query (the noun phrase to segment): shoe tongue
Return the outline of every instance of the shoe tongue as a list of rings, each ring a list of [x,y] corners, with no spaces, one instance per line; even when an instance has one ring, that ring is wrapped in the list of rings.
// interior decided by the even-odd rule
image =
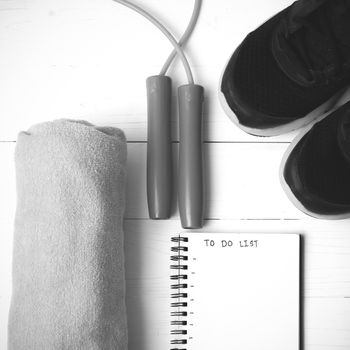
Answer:
[[[350,105],[349,103],[349,107],[345,108],[344,114],[339,121],[337,134],[338,144],[341,152],[344,156],[346,160],[350,163]]]
[[[322,83],[326,83],[339,73],[342,68],[349,68],[344,65],[350,61],[350,0],[304,0],[296,2],[291,8],[286,22],[282,23],[279,32],[278,44],[274,46],[274,54],[283,71],[299,84],[310,86]],[[276,46],[280,49],[283,53],[276,51]]]
[[[326,0],[299,0],[294,3],[290,8],[289,12],[287,16],[287,29],[289,33],[293,33],[301,27],[300,19],[307,17],[309,15],[322,5]]]
[[[308,52],[313,69],[321,71],[337,63],[337,61],[348,61],[350,57],[350,0],[345,0],[349,2],[347,6],[343,0],[330,0],[312,14],[310,16],[310,29],[306,28],[303,30],[305,38],[305,45],[309,48]]]

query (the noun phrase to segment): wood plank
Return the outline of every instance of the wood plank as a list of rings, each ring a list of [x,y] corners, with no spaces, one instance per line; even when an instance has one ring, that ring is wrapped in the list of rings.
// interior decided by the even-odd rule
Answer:
[[[348,233],[349,221],[325,222],[311,219],[295,220],[254,220],[248,219],[239,220],[207,220],[204,230],[210,231],[259,232],[303,232],[305,244],[304,252],[305,258],[304,265],[305,269],[303,294],[305,298],[305,342],[308,350],[318,350],[340,348],[346,348],[350,346],[349,331],[350,297],[350,237]],[[13,159],[14,143],[0,143],[0,157],[2,161],[2,171],[0,179],[0,213],[1,234],[0,239],[0,271],[2,278],[2,282],[0,286],[0,348],[5,347],[6,342],[7,316],[10,299],[11,287],[11,262],[13,221],[15,206],[15,181],[13,167]],[[175,233],[182,231],[179,222],[175,217],[169,221],[125,220],[125,243],[127,255],[127,269],[130,264],[128,260],[149,255],[158,239],[162,240],[162,233],[166,232]],[[145,144],[130,144],[129,149],[129,173],[141,170],[140,163]],[[256,152],[246,153],[250,145],[238,145],[237,154],[245,154],[252,158],[252,153],[259,157],[264,156],[254,147]],[[234,197],[237,202],[241,201],[241,196],[247,192],[241,192]],[[280,203],[269,200],[278,212]],[[137,179],[131,177],[133,184],[138,186]],[[218,149],[213,156],[220,158]],[[225,186],[216,189],[222,191],[226,190]],[[134,271],[129,271],[129,276],[133,277]],[[210,144],[208,148],[219,146]],[[215,178],[215,183],[223,180]],[[270,186],[271,182],[267,182],[264,186]],[[264,167],[272,171],[273,167]],[[128,192],[132,191],[129,184]],[[264,155],[268,153],[265,147]],[[213,176],[218,176],[216,171]],[[138,158],[135,154],[141,154]],[[255,193],[256,198],[260,194]],[[230,149],[231,145],[226,145]]]
[[[206,223],[204,231],[237,232],[304,232],[305,244],[305,270],[304,307],[305,319],[304,323],[305,343],[305,350],[318,350],[340,348],[346,348],[350,346],[349,328],[350,322],[350,285],[348,279],[349,274],[350,240],[348,233],[348,222],[326,223],[310,220],[299,221],[237,220],[211,220]],[[125,245],[126,257],[127,285],[135,291],[140,286],[140,292],[152,295],[158,290],[148,262],[153,250],[157,250],[157,242],[164,241],[164,233],[177,233],[182,231],[177,220],[162,221],[140,220],[125,220]],[[7,314],[10,300],[11,286],[10,276],[11,272],[12,230],[12,220],[1,221],[2,232],[0,242],[0,257],[2,282],[0,286],[0,348],[5,348],[7,329]],[[130,340],[136,337],[140,320],[139,315],[131,312],[133,306],[129,303],[139,303],[133,295],[127,294],[130,330]],[[147,278],[143,280],[139,279],[141,264],[143,273]],[[148,334],[146,329],[144,336]]]
[[[350,295],[350,249],[349,220],[343,221],[323,221],[311,219],[301,220],[208,220],[201,232],[238,232],[247,233],[251,232],[280,233],[302,233],[302,262],[304,270],[302,294],[306,302],[310,299],[320,300],[330,298],[349,301]],[[141,257],[150,256],[152,249],[156,249],[157,242],[166,239],[165,233],[177,234],[186,231],[181,228],[180,223],[176,220],[162,220],[158,221],[146,220],[125,220],[125,241],[126,247],[133,247],[131,252],[137,251]],[[128,259],[137,259],[132,252]]]
[[[28,128],[31,124],[57,118],[87,119],[99,125],[106,124],[123,128],[130,141],[146,141],[146,122],[145,77],[157,73],[172,47],[143,19],[114,3],[95,0],[34,0],[29,3],[23,0],[0,1],[0,88],[1,100],[0,141],[15,140],[18,131]],[[251,1],[222,0],[204,2],[199,24],[188,47],[188,55],[198,82],[206,87],[205,122],[205,141],[245,142],[242,144],[206,144],[205,149],[207,163],[208,195],[206,213],[207,221],[203,230],[211,231],[262,232],[302,232],[305,244],[304,250],[305,350],[350,349],[350,248],[349,221],[329,222],[310,219],[297,211],[286,199],[279,185],[277,173],[280,160],[287,144],[244,144],[248,142],[289,142],[296,133],[274,138],[255,138],[244,133],[234,126],[224,114],[217,99],[218,80],[227,58],[248,32],[274,13],[290,4],[292,0]],[[129,144],[127,206],[125,224],[127,261],[139,254],[150,254],[150,244],[161,238],[163,232],[178,233],[181,229],[176,211],[171,220],[155,222],[147,219],[145,184],[145,165],[146,145],[141,143]],[[7,316],[11,291],[11,263],[13,222],[15,207],[15,177],[13,165],[14,143],[0,143],[0,157],[2,161],[2,171],[0,177],[0,274],[2,278],[0,286],[0,349],[6,348]],[[185,0],[172,1],[148,0],[146,6],[168,22],[178,37],[187,23],[194,2]],[[182,67],[178,61],[172,71],[175,98],[177,86],[186,82]],[[177,140],[176,103],[173,108],[173,139]]]
[[[205,159],[206,197],[205,217],[209,219],[230,219],[234,218],[245,219],[290,219],[301,218],[303,214],[296,210],[286,197],[280,185],[278,176],[280,160],[286,148],[285,144],[213,144],[204,144]],[[128,190],[127,194],[128,202],[126,214],[126,218],[148,218],[146,195],[146,144],[129,144]],[[174,158],[177,159],[178,144],[174,144]],[[176,203],[174,203],[174,215],[177,216]],[[174,191],[176,194],[176,184],[174,184]],[[174,168],[175,174],[177,167],[175,163]]]
[[[205,159],[206,197],[205,218],[211,219],[292,219],[304,217],[287,199],[279,183],[278,173],[280,160],[286,148],[286,144],[261,144],[257,145],[241,143],[235,144],[210,143],[204,145]],[[126,218],[148,218],[146,191],[146,143],[128,143],[128,177]],[[0,148],[4,167],[7,171],[4,180],[11,184],[11,179],[14,179],[13,154],[15,143],[1,143]],[[10,201],[0,213],[0,218],[6,217],[13,208],[14,191],[8,194]],[[177,159],[178,144],[174,144],[174,158]],[[174,219],[178,216],[174,196]],[[174,192],[176,195],[176,183],[174,183]],[[174,164],[174,173],[178,166]]]
[[[304,336],[303,345],[305,350],[325,350],[346,349],[350,349],[350,343],[349,328],[346,326],[350,324],[349,310],[350,312],[350,303],[349,299],[307,299],[305,303]]]
[[[231,229],[254,229],[260,230],[273,228],[291,232],[306,232],[305,268],[312,276],[305,285],[305,296],[323,297],[325,295],[349,297],[350,244],[348,238],[349,221],[328,222],[315,220],[302,215],[288,202],[280,188],[274,173],[277,167],[271,159],[276,158],[283,150],[280,145],[261,145],[262,152],[246,144],[209,144],[207,150],[212,163],[208,173],[212,183],[212,187],[208,194],[207,218],[212,218],[220,229],[220,222],[232,219],[242,219],[233,225]],[[144,178],[145,144],[129,144],[129,158],[126,218],[134,218],[138,219],[147,218],[147,213]],[[0,223],[3,231],[12,233],[13,219],[15,208],[15,178],[13,162],[14,143],[0,143],[0,157],[2,161],[2,171],[0,181]],[[243,160],[235,157],[241,157],[249,161],[246,169],[230,169],[227,165],[231,158],[235,158],[234,164],[244,164]],[[177,215],[173,215],[172,220],[164,221],[165,225],[169,224],[173,229],[180,230],[180,225]],[[6,254],[1,256],[5,265],[6,259],[10,258],[10,249]],[[259,161],[263,163],[256,170],[252,165]],[[236,180],[237,185],[232,185],[232,178]],[[250,221],[255,222],[254,226],[250,226]],[[255,179],[257,173],[259,173],[259,179]],[[271,160],[264,162],[264,157]],[[212,229],[212,223],[207,228]],[[297,215],[284,215],[293,213]],[[271,152],[271,158],[267,155]],[[136,220],[136,226],[140,220]],[[297,218],[304,220],[293,220]]]
[[[146,137],[146,112],[145,78],[158,73],[171,48],[165,39],[144,19],[112,1],[76,0],[73,5],[70,0],[37,0],[29,3],[24,0],[0,1],[0,77],[0,110],[2,117],[0,123],[0,140],[15,140],[19,130],[27,128],[34,123],[60,118],[88,119],[92,123],[114,125],[124,129],[130,141],[144,141]],[[228,58],[247,33],[273,14],[290,4],[291,0],[276,0],[265,2],[254,0],[248,2],[221,0],[219,7],[217,2],[204,1],[198,26],[188,47],[188,55],[194,69],[194,74],[200,84],[204,85],[206,90],[205,121],[205,139],[209,141],[248,141],[253,142],[290,141],[294,134],[271,138],[256,138],[246,134],[236,127],[223,112],[218,101],[218,84],[221,73]],[[145,6],[168,22],[177,37],[185,29],[194,2],[185,0],[169,1],[149,0]],[[174,83],[174,96],[178,85],[187,83],[182,67],[178,61],[171,73]],[[177,123],[175,102],[174,111],[174,140],[178,139],[176,127]]]
[[[210,220],[202,231],[209,232],[299,232],[303,233],[304,257],[303,265],[305,269],[302,292],[303,310],[304,349],[315,350],[342,348],[350,348],[350,333],[350,300],[348,296],[350,292],[349,278],[350,262],[350,237],[348,233],[349,222],[324,222],[313,220],[279,221],[242,220]],[[158,296],[157,305],[163,304],[165,309],[169,302],[167,296],[169,292],[161,282],[167,272],[169,261],[167,239],[166,233],[176,234],[182,231],[177,221],[125,220],[125,238],[128,314],[130,329],[131,349],[139,349],[144,340],[155,337],[151,327],[142,327],[144,319],[151,320],[153,328],[157,326],[164,332],[168,331],[167,323],[158,321],[156,317],[150,317],[148,313],[152,311],[142,302],[147,295],[153,302],[152,296]],[[155,274],[154,266],[160,265],[164,268],[158,268]],[[140,307],[140,313],[136,314],[133,310]],[[144,278],[140,281],[141,270]],[[164,318],[168,315],[164,311]]]

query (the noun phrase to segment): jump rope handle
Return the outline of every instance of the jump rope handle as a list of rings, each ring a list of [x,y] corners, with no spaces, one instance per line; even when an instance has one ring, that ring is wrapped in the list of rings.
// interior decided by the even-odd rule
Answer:
[[[172,189],[173,185],[172,172],[173,174],[172,163],[171,132],[171,100],[172,96],[171,85],[171,79],[165,75],[150,76],[146,81],[147,91],[148,138],[147,149],[147,195],[149,214],[150,219],[166,219],[170,217],[171,211]]]
[[[183,228],[195,229],[203,227],[203,206],[204,202],[203,195],[203,162],[202,139],[202,118],[203,108],[204,90],[202,86],[193,84],[189,84],[178,87],[179,109],[179,126],[180,130],[179,141],[179,171],[178,200],[181,223]]]

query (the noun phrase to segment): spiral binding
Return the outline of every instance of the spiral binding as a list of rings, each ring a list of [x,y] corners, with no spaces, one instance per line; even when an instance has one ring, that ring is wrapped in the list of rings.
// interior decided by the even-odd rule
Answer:
[[[177,337],[171,340],[171,346],[175,345],[186,346],[187,342],[187,329],[184,327],[187,326],[187,313],[186,309],[188,305],[187,300],[188,294],[185,292],[188,287],[186,281],[188,277],[186,273],[188,266],[186,262],[188,259],[187,253],[189,248],[183,244],[189,242],[187,237],[178,236],[171,238],[171,242],[178,244],[175,246],[171,247],[171,251],[177,254],[170,257],[173,264],[170,265],[170,269],[178,271],[170,276],[170,280],[177,281],[171,284],[171,298],[177,300],[171,303],[171,308],[177,308],[177,310],[171,312],[171,316],[175,319],[171,321],[171,326],[178,326],[178,328],[171,330],[171,335]],[[172,347],[171,350],[186,350],[186,347]]]

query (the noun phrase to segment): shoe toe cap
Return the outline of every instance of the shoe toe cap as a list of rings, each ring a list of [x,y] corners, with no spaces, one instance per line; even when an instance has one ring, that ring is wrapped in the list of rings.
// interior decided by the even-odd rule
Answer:
[[[292,196],[292,200],[297,206],[308,214],[319,217],[330,218],[338,216],[350,216],[350,180],[350,164],[343,155],[339,147],[337,136],[338,117],[341,115],[341,111],[337,111],[312,127],[295,145],[291,150],[284,165],[282,174],[284,183],[287,187],[287,192]]]

